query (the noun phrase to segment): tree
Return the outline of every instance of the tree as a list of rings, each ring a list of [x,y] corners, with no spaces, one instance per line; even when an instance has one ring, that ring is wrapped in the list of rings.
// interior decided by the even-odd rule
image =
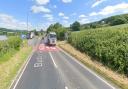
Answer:
[[[51,24],[47,29],[47,33],[53,30],[53,26],[55,25]]]
[[[47,32],[47,33],[51,31],[56,32],[57,35],[57,39],[60,40],[64,40],[64,38],[66,30],[60,23],[54,23],[56,24],[52,24],[48,27]]]
[[[70,27],[72,30],[73,31],[80,31],[80,23],[76,21],[74,23],[70,25]]]
[[[117,18],[113,19],[111,23],[109,24],[113,26],[113,25],[117,25],[124,24],[128,21],[126,19],[122,17],[117,17],[119,18],[115,17]]]

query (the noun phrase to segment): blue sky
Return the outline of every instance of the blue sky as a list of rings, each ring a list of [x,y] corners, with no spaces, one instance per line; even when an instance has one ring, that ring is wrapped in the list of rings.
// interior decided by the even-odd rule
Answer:
[[[77,20],[78,21],[82,24],[83,24],[95,21],[114,15],[119,14],[128,13],[128,0],[1,0],[0,5],[0,27],[3,27],[13,29],[26,29],[27,27],[27,17],[28,15],[29,28],[30,30],[35,28],[39,30],[40,28],[46,29],[50,24],[58,22],[64,25],[64,26],[68,26],[72,23]]]

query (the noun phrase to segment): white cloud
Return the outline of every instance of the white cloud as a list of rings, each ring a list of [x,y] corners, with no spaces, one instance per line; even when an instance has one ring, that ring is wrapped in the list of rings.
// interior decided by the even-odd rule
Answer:
[[[124,10],[123,13],[128,13],[128,9],[126,10]]]
[[[53,15],[49,14],[45,14],[43,17],[47,18],[49,21],[53,21]]]
[[[91,16],[99,15],[107,15],[112,14],[118,12],[123,12],[128,10],[128,3],[122,3],[112,6],[108,6],[104,8],[99,12],[94,12],[89,15],[93,15]]]
[[[57,6],[55,5],[52,7],[57,8]]]
[[[82,25],[83,24],[91,22],[86,18],[82,18],[84,19],[79,19],[79,21]]]
[[[73,1],[71,0],[62,0],[62,2],[67,3],[71,3]]]
[[[32,12],[35,13],[40,13],[41,12],[46,13],[50,13],[51,12],[50,9],[46,8],[43,6],[37,6],[35,5],[31,7]]]
[[[88,15],[90,16],[94,16],[98,14],[95,12],[93,12]]]
[[[51,1],[49,0],[36,0],[37,4],[41,5],[45,5],[49,3]]]
[[[79,18],[85,18],[86,16],[82,14],[82,15],[79,16]]]
[[[65,16],[64,13],[61,12],[57,15],[61,16]]]
[[[20,21],[16,19],[12,16],[5,14],[0,13],[0,27],[12,29],[16,29],[25,30],[27,29],[27,23],[22,21]],[[32,30],[33,28],[31,24],[32,23],[28,23],[29,30]]]
[[[89,21],[86,15],[83,14],[79,16],[79,20],[78,21],[82,24],[88,23]]]
[[[67,16],[65,16],[65,14],[61,12],[58,14],[58,15],[64,19],[69,19],[69,17]]]
[[[92,6],[92,8],[97,6],[107,0],[97,0]]]
[[[68,16],[64,16],[63,19],[69,19],[69,17]]]

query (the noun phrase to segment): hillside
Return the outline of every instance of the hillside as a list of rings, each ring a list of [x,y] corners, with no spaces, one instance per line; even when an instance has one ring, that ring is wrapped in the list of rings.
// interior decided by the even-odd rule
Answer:
[[[0,35],[7,35],[5,34],[10,35],[12,34],[13,36],[16,32],[18,34],[23,33],[27,33],[27,31],[25,30],[16,30],[3,28],[0,28]]]
[[[128,23],[128,14],[122,14],[120,15],[112,16],[101,20],[99,21],[94,22],[82,25],[81,26],[82,29],[85,29],[96,28],[109,26],[113,26],[117,25],[124,24]]]

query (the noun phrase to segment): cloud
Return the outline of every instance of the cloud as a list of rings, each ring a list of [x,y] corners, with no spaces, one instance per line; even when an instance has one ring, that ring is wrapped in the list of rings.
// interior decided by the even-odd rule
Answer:
[[[86,16],[82,14],[82,15],[79,16],[79,18],[85,18]]]
[[[55,5],[52,7],[57,8],[57,6]]]
[[[123,13],[128,13],[128,9],[126,10],[124,10]]]
[[[16,19],[12,16],[6,14],[0,13],[0,27],[12,29],[16,29],[25,30],[27,29],[27,23],[22,21],[20,21]],[[32,23],[28,23],[29,30],[32,30],[33,28],[31,24]]]
[[[66,19],[66,20],[70,18],[68,16],[64,16],[66,15],[62,12],[61,11],[58,15],[64,19]]]
[[[64,16],[63,19],[69,19],[69,17],[68,16]]]
[[[97,0],[92,6],[92,8],[97,6],[107,0]]]
[[[63,3],[71,3],[73,1],[71,0],[62,0]]]
[[[50,9],[46,8],[43,6],[37,6],[35,5],[31,7],[32,12],[35,13],[42,13],[40,12],[46,13],[50,13],[51,12]]]
[[[79,16],[79,20],[78,21],[82,24],[88,23],[89,21],[86,15],[83,14]]]
[[[98,14],[95,12],[93,12],[88,15],[90,16],[94,16]]]
[[[82,18],[84,19],[79,19],[79,21],[82,25],[83,24],[91,22],[86,18]]]
[[[64,13],[61,12],[57,15],[61,16],[65,16]]]
[[[102,15],[106,15],[113,14],[113,13],[127,11],[128,9],[128,3],[122,3],[112,6],[108,6],[104,8],[99,12],[94,12],[90,13],[90,16]]]
[[[45,14],[43,17],[47,18],[49,21],[53,21],[53,15],[49,14]]]
[[[36,0],[37,4],[41,5],[45,5],[49,3],[51,1],[49,0]]]

